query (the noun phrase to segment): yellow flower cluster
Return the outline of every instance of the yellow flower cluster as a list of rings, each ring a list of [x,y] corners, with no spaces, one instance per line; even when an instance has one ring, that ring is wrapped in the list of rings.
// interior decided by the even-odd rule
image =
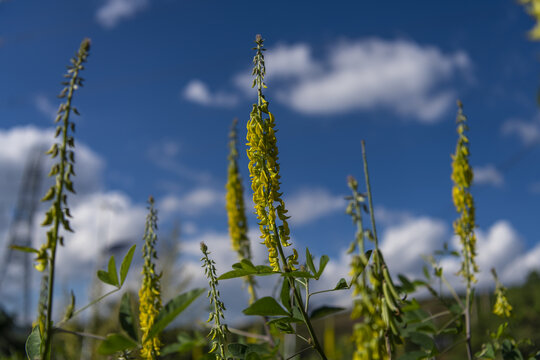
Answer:
[[[520,2],[526,6],[527,10],[527,11],[531,16],[535,18],[536,22],[536,24],[533,29],[529,32],[529,36],[534,40],[540,40],[540,0],[520,0]]]
[[[512,307],[508,301],[506,297],[505,290],[504,288],[502,289],[497,288],[496,293],[496,301],[494,305],[493,312],[495,314],[501,317],[510,317],[511,315]]]
[[[452,173],[451,178],[454,184],[452,191],[453,200],[456,210],[461,216],[453,222],[455,234],[459,236],[462,245],[463,263],[459,274],[463,275],[467,282],[476,282],[474,274],[479,271],[476,262],[476,237],[474,232],[475,224],[475,210],[473,198],[469,190],[472,184],[473,178],[473,171],[469,163],[469,141],[465,134],[468,129],[463,111],[462,103],[458,100],[457,130],[458,134],[458,140],[455,154],[452,155]]]
[[[152,260],[157,257],[155,247],[157,239],[155,232],[157,228],[157,211],[153,208],[154,202],[151,196],[149,202],[149,214],[147,215],[144,238],[143,254],[144,262],[142,273],[143,277],[141,287],[139,291],[139,321],[142,334],[142,344],[141,355],[143,359],[150,360],[156,360],[160,353],[161,342],[158,337],[148,338],[148,334],[162,306],[160,283],[161,274],[156,274],[155,269],[155,265]]]
[[[269,258],[270,264],[276,271],[280,270],[278,257],[279,246],[289,246],[290,232],[287,220],[285,205],[281,197],[277,142],[275,134],[275,120],[273,114],[268,111],[268,103],[262,94],[262,88],[265,87],[263,80],[265,73],[263,51],[263,40],[259,35],[256,40],[257,46],[257,54],[254,59],[255,67],[253,73],[256,77],[254,82],[258,87],[258,104],[254,104],[247,126],[247,139],[250,176],[252,184],[253,199],[261,233],[261,237],[269,252]],[[295,264],[295,258],[290,258],[289,265]],[[277,226],[277,219],[281,220],[281,225]]]
[[[248,232],[243,193],[243,187],[238,165],[237,134],[236,129],[237,119],[234,119],[230,135],[230,146],[228,174],[226,188],[226,209],[228,216],[229,233],[233,250],[237,252],[240,260],[245,259],[251,260],[251,255],[250,242],[246,232]],[[245,281],[250,297],[250,304],[254,302],[256,298],[255,289],[255,280],[253,276],[246,276]]]
[[[501,317],[507,317],[507,318],[511,316],[512,307],[509,302],[506,296],[506,289],[499,280],[495,269],[491,269],[493,276],[496,283],[496,287],[495,291],[496,299],[493,310],[493,313]]]
[[[238,157],[238,153],[236,145],[237,139],[236,127],[237,119],[234,119],[230,135],[230,151],[229,158],[228,175],[226,187],[226,208],[228,216],[229,233],[231,240],[231,245],[234,251],[237,251],[240,259],[251,259],[250,243],[247,234],[247,222],[245,214],[245,210],[242,181],[240,175],[237,161]]]

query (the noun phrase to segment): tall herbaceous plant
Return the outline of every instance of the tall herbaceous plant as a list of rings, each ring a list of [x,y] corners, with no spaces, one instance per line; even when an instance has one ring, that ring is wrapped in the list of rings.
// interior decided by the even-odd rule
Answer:
[[[41,201],[51,201],[51,205],[41,225],[49,228],[46,233],[46,241],[37,252],[36,263],[35,267],[40,271],[44,272],[42,284],[42,292],[39,300],[37,324],[39,328],[39,333],[42,340],[40,350],[42,360],[51,356],[52,328],[52,317],[56,254],[58,244],[63,245],[64,241],[62,231],[73,232],[69,222],[71,215],[67,203],[67,193],[75,193],[71,176],[75,176],[74,166],[75,162],[74,141],[75,124],[70,118],[71,113],[80,114],[72,103],[75,91],[84,84],[80,75],[89,54],[90,40],[84,38],[77,53],[70,61],[67,72],[64,76],[66,80],[61,84],[65,86],[59,94],[59,98],[66,98],[65,102],[60,105],[55,122],[57,124],[55,136],[59,141],[54,143],[47,153],[55,162],[48,175],[55,178],[55,183],[47,192]]]
[[[156,232],[157,228],[157,211],[154,207],[154,199],[150,196],[148,211],[143,239],[144,243],[142,252],[144,261],[142,273],[142,280],[141,287],[139,291],[139,321],[142,334],[142,344],[141,355],[144,359],[151,360],[157,359],[160,353],[161,344],[158,336],[149,336],[150,330],[154,324],[162,306],[160,279],[162,274],[156,273],[155,262],[157,258],[156,246],[157,238]]]
[[[252,74],[254,75],[253,86],[257,88],[257,104],[254,104],[247,126],[247,139],[250,177],[253,191],[253,199],[261,233],[261,237],[268,250],[270,264],[275,271],[283,270],[287,268],[294,269],[298,253],[293,248],[293,254],[286,257],[283,248],[290,246],[290,232],[287,220],[287,213],[280,189],[280,169],[278,161],[278,155],[277,140],[275,134],[275,117],[268,109],[268,104],[262,91],[266,86],[263,79],[266,73],[264,57],[263,38],[257,34],[256,43],[256,54],[253,60],[254,66]]]

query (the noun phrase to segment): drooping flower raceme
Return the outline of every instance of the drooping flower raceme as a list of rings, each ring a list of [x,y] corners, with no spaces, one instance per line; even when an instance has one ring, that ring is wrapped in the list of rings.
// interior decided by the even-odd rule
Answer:
[[[493,313],[503,318],[507,318],[511,316],[512,309],[513,309],[506,296],[506,289],[499,280],[495,269],[491,269],[496,285],[495,293],[496,299],[493,309]]]
[[[157,257],[157,253],[155,248],[157,240],[156,229],[157,231],[157,212],[154,208],[154,201],[152,197],[149,198],[149,212],[147,216],[144,235],[143,255],[144,263],[142,273],[143,277],[141,287],[139,291],[139,319],[142,336],[142,343],[141,356],[147,360],[153,360],[157,359],[160,353],[161,344],[158,337],[148,338],[148,334],[162,306],[160,282],[161,274],[156,274],[154,261]]]
[[[261,233],[261,237],[269,252],[269,258],[270,264],[276,271],[280,270],[279,257],[282,250],[281,246],[289,246],[290,232],[287,221],[288,217],[286,208],[280,192],[280,169],[278,161],[278,151],[275,133],[275,120],[274,115],[268,111],[268,103],[262,93],[262,89],[267,86],[264,84],[265,66],[263,52],[263,38],[258,34],[256,41],[256,48],[257,52],[253,60],[254,64],[253,74],[255,77],[253,85],[258,87],[258,103],[254,104],[247,126],[247,139],[250,176],[252,183],[253,199]],[[293,250],[294,254],[289,257],[287,266],[292,267],[296,261],[297,253]],[[278,218],[281,223],[278,227]]]
[[[458,100],[457,131],[459,135],[455,154],[452,155],[452,173],[451,177],[454,184],[452,191],[453,200],[456,210],[461,216],[453,222],[455,235],[459,236],[461,242],[463,259],[460,274],[464,277],[468,284],[476,281],[474,274],[479,271],[476,262],[476,236],[474,232],[475,224],[475,212],[474,201],[469,189],[470,189],[473,179],[473,171],[469,163],[469,141],[465,134],[468,129],[466,122],[466,118],[463,113],[462,104]]]

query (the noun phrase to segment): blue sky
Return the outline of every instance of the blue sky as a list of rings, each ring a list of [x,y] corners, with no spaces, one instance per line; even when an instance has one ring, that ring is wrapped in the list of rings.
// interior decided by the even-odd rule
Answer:
[[[224,199],[228,131],[233,117],[239,117],[241,139],[256,93],[248,87],[254,34],[262,33],[267,47],[267,97],[277,122],[284,196],[291,213],[292,238],[301,250],[308,245],[315,254],[327,253],[336,261],[331,269],[335,278],[346,274],[347,257],[343,254],[355,231],[345,213],[346,175],[362,177],[360,139],[367,141],[373,189],[383,246],[398,271],[416,275],[422,267],[421,253],[426,255],[452,239],[451,223],[455,216],[451,201],[450,158],[456,143],[455,124],[456,98],[463,100],[470,127],[471,150],[476,179],[473,191],[477,204],[482,275],[480,283],[489,283],[488,268],[495,265],[506,282],[517,281],[537,265],[539,254],[537,217],[540,212],[540,169],[538,165],[540,128],[536,94],[540,79],[539,46],[526,38],[533,21],[514,1],[438,1],[337,2],[271,1],[264,6],[251,2],[121,0],[51,1],[0,1],[0,166],[3,171],[0,221],[7,229],[23,167],[33,145],[50,145],[52,120],[63,70],[84,36],[92,39],[91,55],[84,73],[86,84],[76,95],[75,102],[82,115],[77,121],[78,167],[78,196],[72,200],[76,233],[65,248],[63,276],[67,285],[90,276],[69,272],[74,263],[92,270],[99,249],[127,239],[140,240],[148,194],[157,197],[163,234],[168,234],[177,220],[181,223],[184,255],[180,263],[193,270],[194,283],[201,283],[196,262],[198,243],[203,238],[215,252],[222,270],[228,269],[235,255],[225,254],[228,246]],[[251,216],[252,240],[256,243],[255,218]],[[241,161],[244,180],[248,179],[246,158]],[[449,273],[458,265],[448,259]],[[264,261],[264,248],[257,259]]]

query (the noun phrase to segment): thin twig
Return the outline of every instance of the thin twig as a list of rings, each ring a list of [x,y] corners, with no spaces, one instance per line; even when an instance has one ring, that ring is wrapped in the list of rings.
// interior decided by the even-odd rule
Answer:
[[[287,358],[285,359],[288,360],[292,359],[296,356],[304,352],[305,351],[313,348],[314,347],[311,346],[307,347],[299,351]]]
[[[68,330],[60,328],[53,328],[53,331],[57,332],[66,333],[82,337],[86,337],[95,339],[103,341],[107,339],[106,338],[101,336],[89,333],[80,332]]]

